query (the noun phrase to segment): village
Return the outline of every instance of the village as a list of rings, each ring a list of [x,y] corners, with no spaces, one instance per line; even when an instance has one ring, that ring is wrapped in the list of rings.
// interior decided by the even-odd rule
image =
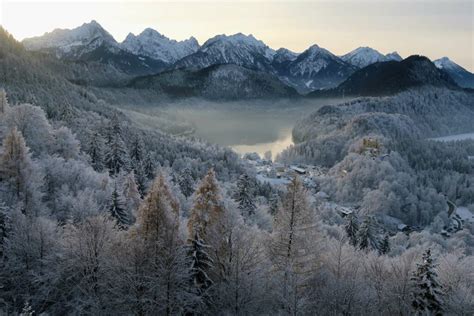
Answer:
[[[299,176],[305,186],[311,194],[311,198],[320,203],[322,207],[328,208],[336,212],[343,218],[353,213],[357,213],[359,207],[355,205],[354,206],[342,205],[330,200],[329,195],[320,190],[320,181],[327,176],[328,168],[305,164],[285,164],[260,157],[257,153],[248,153],[243,156],[244,160],[256,170],[256,179],[261,183],[267,183],[275,187],[279,187],[287,185],[295,175]],[[440,233],[445,238],[449,238],[454,233],[463,229],[465,225],[474,223],[474,216],[468,208],[459,206],[448,200],[447,203],[447,210],[449,222]],[[410,226],[397,219],[389,216],[385,216],[384,223],[387,229],[393,234],[397,232],[402,232],[406,234],[423,230],[419,227]],[[385,152],[381,151],[378,143],[371,139],[364,140],[361,152],[373,158],[378,158],[382,159],[389,155]]]

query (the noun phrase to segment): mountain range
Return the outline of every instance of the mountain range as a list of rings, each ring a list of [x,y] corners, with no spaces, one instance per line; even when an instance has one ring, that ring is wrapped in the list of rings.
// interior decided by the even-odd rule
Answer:
[[[377,96],[392,95],[409,89],[428,85],[436,87],[442,87],[455,90],[460,88],[447,72],[441,71],[427,58],[423,56],[413,55],[401,61],[395,61],[379,62],[371,64],[364,68],[358,70],[354,73],[336,88],[319,91],[314,91],[308,95],[315,97],[325,96],[334,97],[357,96]]]
[[[160,81],[160,88],[171,86],[162,80],[176,78],[170,74],[185,75],[187,85],[202,79],[198,86],[202,87],[213,82],[208,76],[219,70],[219,79],[228,74],[223,83],[236,85],[240,89],[244,79],[246,87],[251,78],[257,86],[249,92],[265,91],[255,95],[266,95],[275,88],[277,95],[293,95],[292,89],[281,89],[281,84],[294,89],[302,95],[317,90],[335,89],[343,84],[348,85],[347,80],[354,81],[366,67],[386,63],[393,65],[402,61],[402,57],[396,52],[385,55],[370,47],[360,47],[342,56],[338,56],[315,44],[299,54],[284,48],[275,50],[253,36],[240,33],[232,35],[217,35],[200,45],[194,37],[179,42],[168,38],[157,31],[149,28],[137,35],[130,33],[123,42],[119,43],[95,20],[73,29],[57,29],[42,36],[26,39],[21,42],[27,50],[53,56],[59,60],[73,65],[74,71],[66,70],[68,79],[75,83],[91,85],[114,85],[119,81],[136,83],[135,77],[152,76],[146,80]],[[433,62],[440,72],[448,74],[460,87],[474,88],[474,75],[445,57]],[[96,69],[101,69],[100,80],[90,74],[91,65]],[[377,66],[378,72],[392,69],[397,66]],[[218,67],[226,64],[231,64],[237,67]],[[364,74],[374,74],[373,69]]]

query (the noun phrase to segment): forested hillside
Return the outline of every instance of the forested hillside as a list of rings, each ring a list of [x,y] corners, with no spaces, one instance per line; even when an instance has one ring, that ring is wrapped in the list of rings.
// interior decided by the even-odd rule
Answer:
[[[473,175],[474,162],[468,158],[474,154],[474,142],[469,140],[455,143],[439,143],[427,139],[434,136],[461,133],[472,130],[472,119],[474,115],[474,95],[443,89],[427,88],[402,93],[393,97],[357,99],[343,104],[323,107],[297,124],[292,133],[296,144],[283,153],[279,159],[285,161],[310,163],[330,168],[328,177],[322,180],[322,190],[341,203],[349,203],[361,208],[365,212],[376,215],[383,220],[388,220],[386,216],[398,218],[411,225],[426,226],[438,217],[446,219],[446,198],[460,205],[470,205],[474,204]]]

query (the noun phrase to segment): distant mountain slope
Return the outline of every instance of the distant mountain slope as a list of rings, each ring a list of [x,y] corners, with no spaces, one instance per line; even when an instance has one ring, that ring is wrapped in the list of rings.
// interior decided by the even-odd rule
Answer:
[[[294,87],[303,94],[313,90],[323,88],[334,87],[343,81],[357,69],[355,67],[347,63],[327,50],[316,45],[313,45],[283,67],[278,68],[277,72],[281,80]]]
[[[135,79],[127,86],[131,88],[153,90],[161,94],[167,95],[171,97],[202,97],[210,99],[241,99],[264,98],[287,97],[293,97],[297,95],[295,90],[285,85],[274,76],[265,73],[252,70],[240,66],[229,64],[223,65],[215,65],[197,71],[181,69],[172,70],[157,75],[141,77]]]
[[[125,40],[120,45],[120,47],[136,55],[140,55],[145,56],[171,64],[182,58],[195,52],[199,49],[199,45],[196,39],[193,37],[183,41],[172,40],[161,34],[155,30],[148,28],[138,35],[136,35],[129,33]]]
[[[401,61],[402,59],[399,54],[395,52],[385,55],[381,54],[381,53],[374,49],[369,47],[360,47],[342,56],[341,55],[341,59],[350,64],[354,66],[359,68],[363,68],[371,64],[378,62],[391,61],[389,60]]]
[[[461,87],[474,89],[474,74],[468,71],[462,67],[452,61],[447,57],[442,58],[434,61],[435,66],[439,69],[441,69],[450,75],[453,80]]]
[[[75,61],[100,62],[107,65],[110,65],[126,73],[135,75],[152,74],[164,69],[168,64],[164,61],[153,59],[147,56],[136,55],[127,51],[122,49],[112,36],[95,21],[91,21],[71,30],[67,29],[57,29],[42,36],[26,39],[22,43],[28,50],[48,53],[62,60]]]
[[[24,47],[2,28],[0,26],[0,74],[0,87],[5,88],[11,103],[31,103],[43,107],[50,118],[61,118],[72,107],[88,109],[93,109],[99,111],[105,110],[97,106],[97,100],[94,95],[90,93],[86,90],[71,83],[62,76],[58,70],[48,67],[44,62],[44,57],[37,56],[31,52],[26,51]]]
[[[439,70],[435,66],[428,58],[421,56],[413,55],[400,62],[393,61],[376,63],[368,66],[357,71],[336,88],[324,91],[316,91],[310,94],[310,96],[375,96],[390,95],[412,88],[420,87],[425,85],[449,88],[450,89],[460,89],[447,73]]]
[[[230,36],[224,35],[218,35],[206,41],[197,52],[185,57],[177,62],[174,66],[176,68],[190,68],[195,70],[205,68],[213,65],[224,64],[233,64],[250,69],[264,71],[271,71],[271,61],[275,52],[264,43],[251,35],[246,35],[239,33]]]

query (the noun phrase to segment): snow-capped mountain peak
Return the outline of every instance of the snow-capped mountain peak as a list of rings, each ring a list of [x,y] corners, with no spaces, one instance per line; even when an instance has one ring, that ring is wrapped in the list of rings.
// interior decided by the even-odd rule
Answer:
[[[369,65],[377,62],[386,61],[386,57],[382,54],[376,50],[369,47],[360,47],[342,56],[341,55],[341,59],[351,64],[356,67],[363,68]]]
[[[215,36],[205,42],[197,52],[186,57],[178,61],[175,65],[178,68],[187,68],[189,67],[199,69],[205,68],[217,64],[234,64],[251,69],[266,71],[271,71],[271,62],[276,52],[270,48],[263,42],[257,39],[252,35],[247,35],[240,33],[230,35],[223,34]]]
[[[199,49],[199,45],[196,39],[193,37],[183,41],[172,40],[155,30],[150,28],[145,28],[139,35],[129,34],[121,44],[122,48],[134,54],[142,55],[169,63],[173,63],[182,58],[195,52]]]
[[[232,47],[236,49],[242,49],[252,51],[257,51],[262,54],[268,59],[272,59],[275,54],[275,51],[267,46],[264,42],[255,38],[252,34],[246,35],[240,32],[232,35],[227,35],[223,34],[215,36],[206,41],[203,45],[201,50],[205,52],[209,50],[213,47],[219,46],[222,50],[231,48]]]
[[[404,59],[398,54],[399,53],[395,51],[390,53],[389,53],[385,55],[385,59],[388,60],[398,61],[402,61]]]
[[[459,67],[461,67],[452,61],[447,57],[443,57],[434,61],[435,66],[440,69],[454,69]]]
[[[67,56],[78,56],[91,51],[102,45],[106,45],[112,48],[117,48],[118,45],[114,38],[96,21],[91,21],[73,29],[56,29],[39,37],[35,37],[23,40],[23,43],[26,48],[30,50],[41,50],[45,49],[54,51],[58,57]]]
[[[438,59],[433,62],[438,69],[440,69],[449,74],[452,79],[461,87],[474,89],[474,74],[470,72],[461,66],[451,60],[447,57],[443,57]]]
[[[280,63],[288,61],[292,61],[296,59],[297,58],[299,54],[289,50],[285,48],[279,48],[275,53],[273,60],[274,63]]]

